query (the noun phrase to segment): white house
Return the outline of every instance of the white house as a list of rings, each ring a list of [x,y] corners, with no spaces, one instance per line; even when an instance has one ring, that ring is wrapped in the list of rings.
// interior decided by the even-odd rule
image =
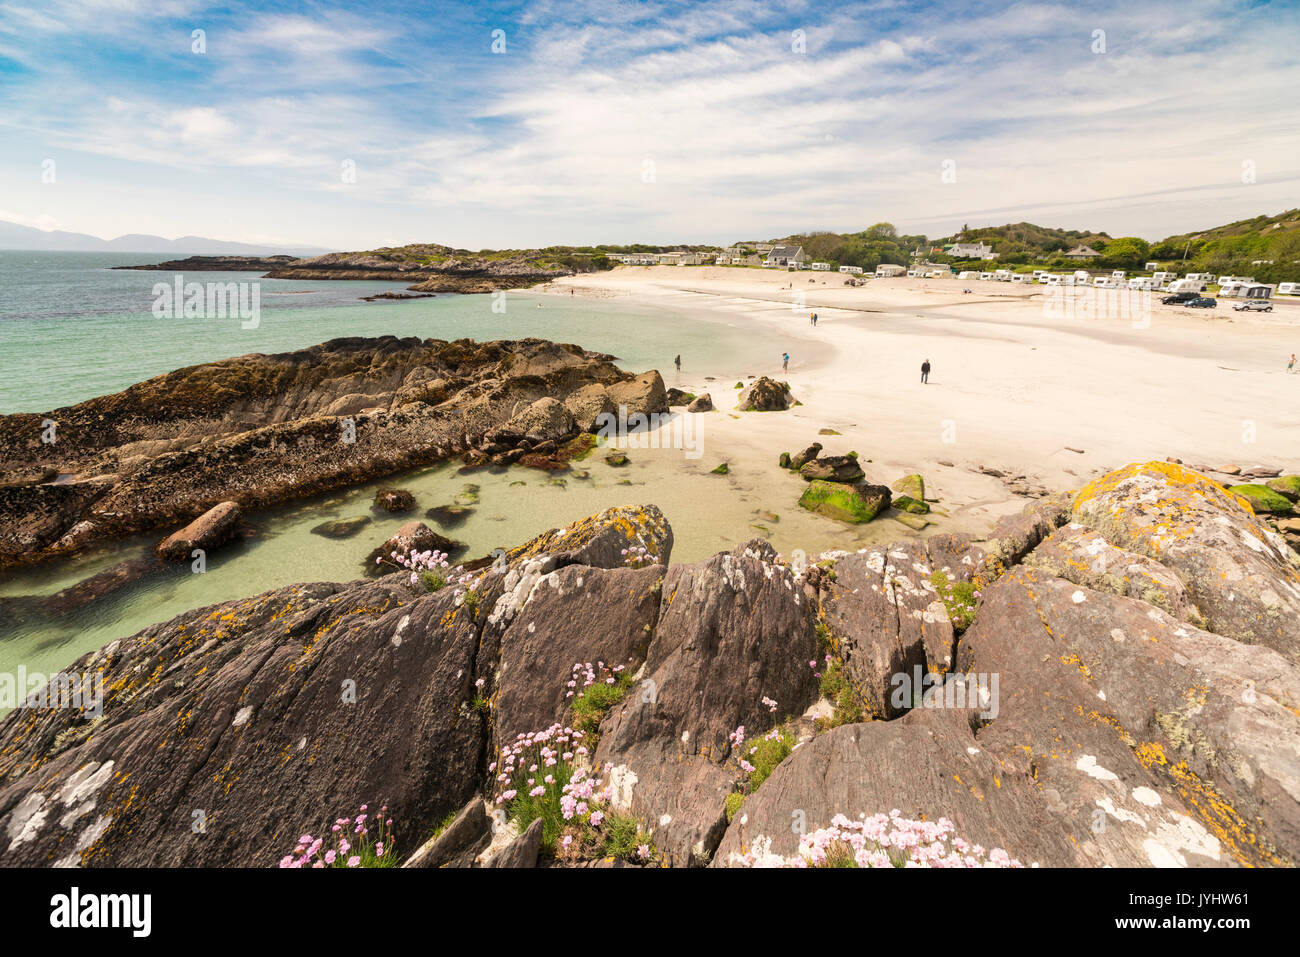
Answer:
[[[772,248],[763,263],[765,267],[783,267],[794,266],[798,269],[809,260],[801,246],[793,246],[777,245]]]
[[[1102,255],[1088,245],[1082,244],[1064,253],[1065,257],[1071,259],[1091,259]]]
[[[990,258],[993,252],[993,247],[983,242],[976,243],[955,243],[944,251],[956,258],[963,258],[986,259]]]

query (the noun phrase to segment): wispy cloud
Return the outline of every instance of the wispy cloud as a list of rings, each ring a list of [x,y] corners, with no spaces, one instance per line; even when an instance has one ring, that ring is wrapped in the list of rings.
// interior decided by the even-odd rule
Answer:
[[[696,4],[644,4],[591,0],[466,8],[309,5],[287,13],[250,4],[232,9],[122,1],[4,8],[0,19],[0,124],[17,148],[0,168],[14,186],[44,156],[71,154],[80,173],[103,187],[126,180],[122,203],[148,197],[150,222],[175,220],[174,232],[203,232],[200,210],[225,208],[245,233],[292,233],[285,216],[304,225],[300,241],[339,246],[422,239],[497,246],[539,242],[717,240],[807,228],[856,228],[882,219],[940,234],[966,221],[1007,216],[1153,236],[1286,206],[1300,175],[1299,12],[1293,6],[1202,0],[1155,5],[1042,3],[951,5],[885,2],[838,6],[715,1]],[[18,216],[89,232],[127,217],[110,190],[93,210],[72,190],[46,190],[27,207],[6,198]],[[191,30],[206,30],[206,53],[191,53]],[[505,52],[493,53],[493,30],[504,31]],[[178,182],[192,202],[176,204]]]

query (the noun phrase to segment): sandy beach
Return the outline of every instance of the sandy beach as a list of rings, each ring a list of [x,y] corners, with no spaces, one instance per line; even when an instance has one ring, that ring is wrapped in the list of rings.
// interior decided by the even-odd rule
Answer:
[[[1159,304],[1158,295],[1103,308],[1091,298],[1050,302],[1044,286],[949,280],[877,279],[849,288],[838,274],[713,267],[665,267],[630,267],[558,280],[541,290],[558,295],[622,299],[675,309],[708,321],[778,330],[788,336],[789,372],[783,375],[779,358],[748,373],[786,379],[800,405],[785,413],[736,413],[734,385],[684,356],[681,374],[674,373],[670,354],[659,366],[667,384],[695,393],[709,391],[719,411],[706,414],[702,432],[706,462],[728,461],[735,484],[780,495],[790,477],[777,466],[777,456],[820,440],[829,455],[858,450],[870,481],[888,483],[908,472],[922,472],[943,513],[928,531],[984,530],[994,518],[1018,509],[1038,491],[1076,489],[1094,475],[1134,461],[1172,457],[1210,469],[1262,465],[1294,469],[1300,415],[1295,404],[1300,377],[1286,374],[1286,358],[1300,347],[1300,304],[1280,301],[1272,314],[1238,313],[1223,299],[1216,310],[1197,311]],[[928,358],[934,367],[928,385],[920,382],[920,362]],[[887,537],[907,531],[894,522],[878,523]]]

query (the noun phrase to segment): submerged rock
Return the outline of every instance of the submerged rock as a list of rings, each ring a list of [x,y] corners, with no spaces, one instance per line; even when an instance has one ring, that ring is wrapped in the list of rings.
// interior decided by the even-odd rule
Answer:
[[[416,500],[413,493],[406,489],[387,488],[378,490],[373,501],[374,506],[386,512],[393,513],[400,513],[410,511],[416,507]]]
[[[185,527],[170,535],[159,544],[157,551],[159,557],[171,561],[180,561],[190,559],[193,549],[211,550],[219,547],[231,539],[237,532],[242,514],[237,502],[228,501],[216,505]]]
[[[311,529],[311,533],[332,539],[346,539],[354,536],[372,521],[371,517],[363,515],[348,519],[332,520],[319,524]]]

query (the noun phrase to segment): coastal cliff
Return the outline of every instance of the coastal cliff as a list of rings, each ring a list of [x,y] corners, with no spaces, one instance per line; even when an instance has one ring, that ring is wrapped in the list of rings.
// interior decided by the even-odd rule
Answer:
[[[1154,461],[1111,472],[1075,495],[1038,501],[978,539],[958,534],[826,555],[792,566],[759,539],[693,564],[671,564],[673,531],[654,505],[617,507],[535,538],[473,573],[297,585],[186,613],[86,656],[64,671],[67,686],[102,678],[102,709],[21,707],[0,723],[0,825],[10,835],[0,865],[300,866],[339,817],[367,807],[389,819],[388,850],[412,866],[764,866],[824,862],[859,816],[931,827],[963,863],[982,858],[1048,866],[1293,866],[1300,857],[1300,558],[1237,497],[1193,471]],[[534,753],[550,774],[529,772]]]

